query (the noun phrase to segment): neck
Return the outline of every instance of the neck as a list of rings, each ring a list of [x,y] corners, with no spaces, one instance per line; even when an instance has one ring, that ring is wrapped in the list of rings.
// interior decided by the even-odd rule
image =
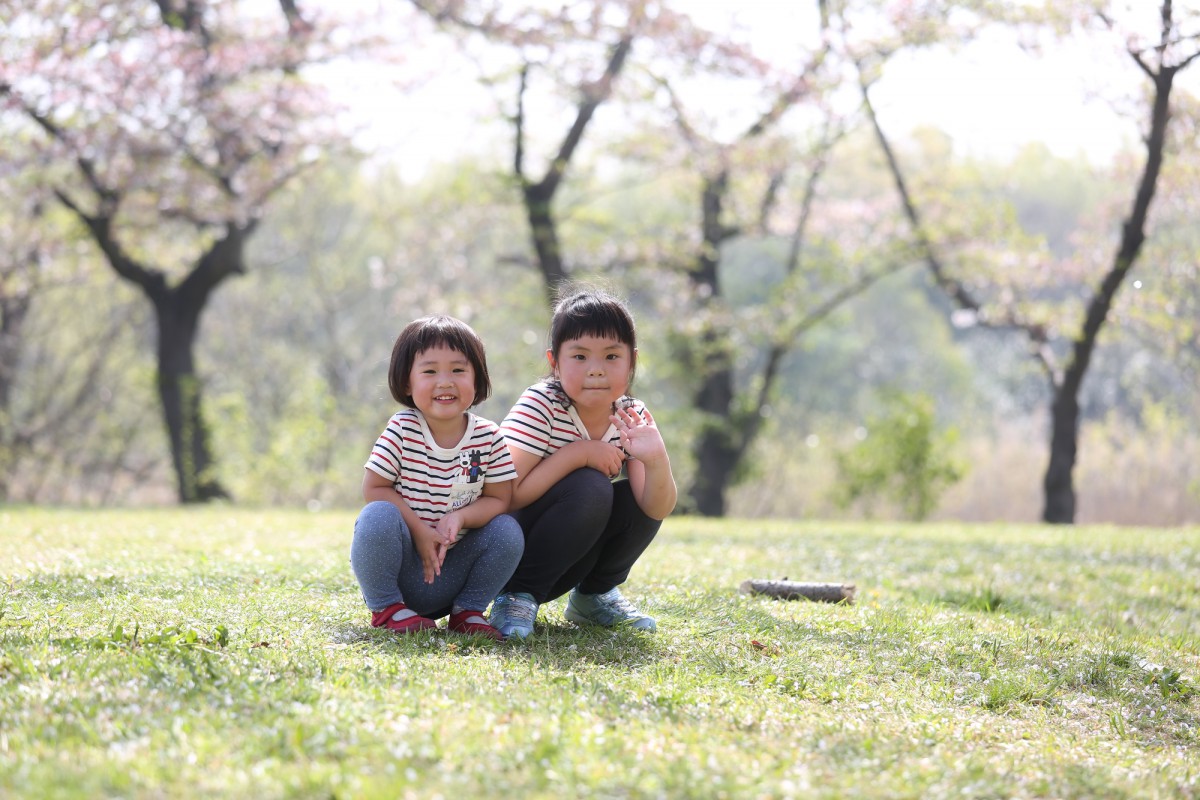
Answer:
[[[425,421],[436,444],[445,449],[451,449],[459,443],[466,431],[468,418],[466,412],[453,420],[435,421],[425,415]]]
[[[588,430],[588,434],[594,439],[603,435],[607,430],[610,424],[611,409],[584,409],[576,404],[575,409],[580,419]]]

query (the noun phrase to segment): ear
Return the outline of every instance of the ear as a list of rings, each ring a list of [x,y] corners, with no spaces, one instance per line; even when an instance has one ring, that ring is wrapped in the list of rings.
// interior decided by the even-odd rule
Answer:
[[[550,368],[551,373],[555,375],[557,374],[557,363],[552,350],[547,348],[546,353],[546,358]]]

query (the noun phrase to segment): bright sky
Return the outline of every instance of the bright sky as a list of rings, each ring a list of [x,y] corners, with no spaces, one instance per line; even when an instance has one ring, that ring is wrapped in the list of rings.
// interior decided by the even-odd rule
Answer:
[[[1030,141],[1042,141],[1057,155],[1068,157],[1082,153],[1096,163],[1106,163],[1119,148],[1137,143],[1141,119],[1116,105],[1112,98],[1134,95],[1142,78],[1131,60],[1114,64],[1112,57],[1086,52],[1081,46],[1065,47],[1035,58],[1012,43],[992,38],[976,41],[960,52],[921,52],[899,57],[887,66],[875,99],[882,123],[900,133],[926,123],[948,132],[962,153],[1003,155]]]
[[[913,52],[890,61],[873,97],[883,125],[897,139],[920,125],[932,125],[950,134],[960,154],[1004,156],[1030,141],[1041,141],[1062,157],[1083,154],[1097,163],[1107,162],[1118,148],[1137,143],[1140,119],[1111,105],[1113,97],[1134,95],[1142,78],[1133,65],[1108,52],[1090,51],[1079,45],[1061,45],[1041,56],[1030,55],[999,34],[976,40],[959,51],[934,50]],[[390,84],[384,72],[360,65],[339,78],[340,95],[353,105],[362,145],[396,155],[402,165],[419,152],[421,164],[453,157],[458,142],[464,150],[480,144],[462,110],[492,101],[492,96],[473,84],[472,71],[453,68],[454,51],[447,46],[420,59],[432,62],[423,70],[421,88],[400,91]],[[779,4],[776,0],[741,0],[735,5],[722,0],[676,0],[675,6],[688,10],[702,25],[735,25],[770,47],[795,49],[793,31],[814,29],[806,3]],[[357,0],[390,16],[401,0]]]

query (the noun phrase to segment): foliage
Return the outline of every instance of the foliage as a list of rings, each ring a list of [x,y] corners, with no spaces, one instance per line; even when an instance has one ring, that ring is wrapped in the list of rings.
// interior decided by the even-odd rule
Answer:
[[[1135,15],[1131,7],[1099,8],[1087,3],[1069,7],[1081,31],[1100,34],[1099,40],[1124,50],[1119,57],[1132,61],[1145,81],[1142,107],[1145,153],[1143,162],[1131,174],[1132,196],[1128,214],[1122,219],[1118,244],[1080,255],[1068,277],[1089,289],[1082,318],[1073,314],[1050,320],[1022,291],[1008,290],[990,298],[977,293],[971,263],[961,259],[949,273],[933,232],[941,227],[925,222],[925,211],[908,188],[909,182],[872,106],[869,88],[878,76],[860,69],[863,102],[894,180],[904,211],[935,283],[957,307],[956,314],[971,322],[1022,333],[1045,372],[1053,394],[1050,406],[1050,459],[1045,475],[1043,520],[1067,524],[1075,521],[1076,497],[1073,474],[1077,453],[1081,389],[1101,332],[1108,322],[1123,284],[1140,257],[1148,236],[1147,225],[1165,161],[1173,155],[1171,145],[1177,134],[1170,129],[1172,92],[1178,75],[1200,57],[1192,36],[1200,19],[1197,8],[1175,8],[1170,0],[1164,0],[1153,13],[1144,5]],[[1045,285],[1040,280],[1025,278],[1046,262],[1036,257],[1018,271],[1014,289]]]
[[[1020,526],[805,524],[670,518],[625,588],[660,621],[657,636],[576,629],[562,618],[562,600],[546,605],[537,634],[524,644],[471,641],[436,634],[402,638],[371,628],[345,558],[352,514],[232,510],[62,512],[0,509],[0,793],[22,796],[222,797],[400,797],[467,796],[883,798],[1092,797],[1178,798],[1196,795],[1200,641],[1191,622],[1199,613],[1200,531]],[[737,594],[741,579],[782,575],[857,583],[856,605],[785,602]]]
[[[152,326],[147,310],[128,287],[113,289],[110,278],[96,270],[89,251],[71,253],[79,263],[78,274],[57,284],[51,282],[39,288],[24,327],[22,356],[10,403],[13,424],[3,432],[16,438],[15,445],[6,449],[0,443],[0,467],[4,472],[8,502],[97,505],[119,502],[161,502],[171,493],[163,488],[169,477],[163,426],[155,416],[147,416],[145,409],[155,407],[154,372],[142,345]]]
[[[229,496],[213,474],[211,445],[193,353],[199,318],[211,294],[223,281],[246,270],[244,248],[271,196],[338,136],[319,88],[299,78],[299,67],[315,58],[324,34],[285,2],[273,26],[241,2],[194,2],[176,10],[172,4],[113,0],[87,6],[61,0],[42,0],[20,7],[4,2],[9,35],[3,38],[0,80],[6,134],[27,142],[25,149],[48,166],[41,188],[68,209],[117,277],[138,287],[156,311],[157,386],[182,503]]]
[[[250,257],[272,268],[257,271],[214,299],[213,316],[218,320],[205,343],[206,358],[225,367],[210,382],[216,411],[214,429],[223,446],[221,477],[245,503],[349,506],[358,503],[363,462],[395,406],[387,388],[387,366],[394,337],[408,320],[427,313],[452,313],[476,327],[486,343],[496,400],[476,410],[493,418],[503,415],[518,393],[538,376],[543,322],[533,320],[542,308],[536,287],[512,281],[506,264],[508,215],[502,184],[464,163],[453,170],[434,170],[417,182],[405,182],[389,170],[369,175],[362,162],[347,159],[310,172],[282,196],[251,246]]]
[[[790,246],[819,129],[815,106],[783,118],[775,136],[724,148],[769,106],[817,44],[803,40],[817,7],[792,11],[796,47],[751,58],[752,9],[736,10],[742,23],[707,33],[659,4],[655,26],[642,30],[614,94],[599,111],[554,200],[564,257],[575,275],[601,277],[633,303],[642,335],[637,390],[663,423],[682,486],[698,472],[694,444],[701,433],[741,422],[765,432],[731,476],[740,512],[757,515],[841,514],[822,495],[834,467],[831,451],[849,440],[881,385],[931,394],[943,420],[957,424],[981,469],[941,513],[1023,514],[1013,492],[1040,491],[1023,477],[1045,456],[1029,443],[1043,424],[1047,385],[1023,342],[980,329],[978,316],[958,314],[911,268],[892,276],[807,331],[778,366],[777,388],[759,405],[770,348],[837,288],[887,264],[910,264],[913,257],[879,150],[851,129],[827,155],[797,272],[787,275]],[[249,504],[354,506],[363,455],[391,407],[382,375],[396,327],[421,312],[448,311],[472,322],[488,343],[495,393],[479,411],[496,419],[542,370],[546,312],[509,157],[493,134],[504,125],[473,126],[461,137],[489,155],[452,160],[417,181],[401,179],[418,165],[349,159],[309,169],[271,198],[248,246],[244,275],[223,285],[205,311],[197,353],[222,483]],[[21,201],[0,211],[1,301],[22,295],[31,276],[42,275],[8,409],[0,408],[0,442],[26,437],[29,448],[0,444],[0,466],[19,501],[59,503],[160,502],[170,493],[162,426],[148,417],[156,374],[144,350],[155,321],[124,289],[105,289],[95,247],[83,248],[66,212],[29,183],[34,176],[88,201],[84,177],[47,156],[60,152],[9,102],[0,154],[3,191]],[[1118,296],[1083,387],[1081,412],[1105,458],[1081,462],[1081,508],[1104,509],[1105,519],[1170,521],[1195,518],[1189,499],[1169,480],[1155,494],[1149,476],[1179,471],[1191,485],[1198,373],[1194,147],[1197,110],[1191,96],[1173,94],[1170,160],[1155,199],[1153,235],[1143,254],[1145,269]],[[1090,264],[1103,263],[1127,206],[1126,186],[1138,167],[1137,153],[1100,168],[1032,146],[1009,158],[965,158],[937,131],[921,130],[902,141],[915,198],[937,218],[929,233],[997,319],[1013,301],[1062,343],[1072,334]],[[109,176],[135,174],[113,136],[128,134],[143,164],[176,157],[171,142],[207,148],[224,128],[201,125],[180,95],[155,128],[149,93],[122,93],[129,115],[108,115],[100,102],[128,43],[151,31],[158,56],[185,38],[153,12],[125,0],[82,6],[59,0],[0,2],[4,72],[29,96],[51,90],[29,58],[50,57],[67,92],[91,87],[93,104],[58,119],[94,139],[98,165],[113,155]],[[492,41],[458,31],[510,114],[515,89],[495,50],[532,64],[526,123],[530,171],[553,168],[547,132],[561,131],[634,5],[596,1],[552,8],[490,3],[421,3],[498,29]],[[129,247],[173,280],[182,274],[192,250],[184,218],[213,192],[179,190],[215,161],[137,172],[134,190],[114,219],[131,223]],[[970,33],[971,9],[949,18],[950,3],[837,3],[850,21],[836,36],[880,37],[889,47]],[[701,310],[687,271],[704,252],[698,199],[706,176],[725,157],[730,173],[716,277],[723,301]],[[707,358],[731,351],[733,399],[723,415],[697,411],[694,385]],[[118,23],[65,30],[63,52],[28,52],[26,34],[55,38],[57,9],[110,14]],[[247,14],[246,40],[267,38],[269,53],[289,53],[279,11],[271,3]],[[674,112],[659,79],[670,79],[706,147],[692,148],[664,121]],[[699,75],[717,72],[739,88],[737,113],[719,114]],[[1127,493],[1114,491],[1104,459],[1139,470]],[[80,41],[108,35],[115,63],[87,71],[103,48],[81,52]],[[31,243],[43,255],[40,274],[10,270]],[[213,3],[218,31],[252,4]],[[257,117],[234,137],[275,141]],[[419,70],[428,51],[397,46],[395,55]],[[236,47],[217,44],[209,66],[226,70]],[[567,32],[584,46],[546,47],[547,31]],[[770,213],[759,214],[776,170],[784,175]],[[234,76],[248,92],[267,87],[261,71]],[[1142,453],[1164,447],[1159,471],[1142,471]],[[183,203],[158,221],[156,195]],[[1088,494],[1125,499],[1126,508],[1087,503]],[[1155,423],[1160,409],[1179,436],[1176,442]],[[327,133],[330,114],[298,133]],[[409,158],[401,125],[391,152]],[[435,156],[450,160],[461,143],[455,139]],[[250,214],[247,204],[232,201],[221,210]],[[32,14],[28,28],[10,27],[19,14]],[[494,108],[481,102],[475,116],[491,119]],[[849,112],[836,90],[829,107]],[[303,82],[283,70],[280,86]],[[305,165],[311,153],[284,148]],[[831,67],[832,84],[850,79]],[[875,512],[895,512],[881,497]],[[399,117],[418,112],[400,102]]]
[[[880,497],[889,497],[897,501],[909,520],[923,520],[935,509],[940,495],[963,476],[964,467],[954,458],[952,451],[958,439],[957,429],[949,428],[940,432],[936,428],[933,402],[926,394],[894,393],[885,397],[885,412],[867,422],[862,441],[836,455],[838,481],[834,499],[843,509],[859,502],[869,511],[874,500]]]

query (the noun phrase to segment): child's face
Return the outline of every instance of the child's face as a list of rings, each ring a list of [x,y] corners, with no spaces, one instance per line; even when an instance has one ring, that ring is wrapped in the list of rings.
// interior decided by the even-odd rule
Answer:
[[[610,409],[615,400],[627,392],[634,365],[634,354],[628,345],[615,338],[598,336],[585,336],[563,342],[558,354],[546,353],[552,368],[567,394],[579,409]]]
[[[474,401],[475,377],[473,367],[466,355],[443,345],[424,350],[415,356],[408,378],[408,387],[415,406],[431,421],[444,421],[458,418],[471,407]]]

